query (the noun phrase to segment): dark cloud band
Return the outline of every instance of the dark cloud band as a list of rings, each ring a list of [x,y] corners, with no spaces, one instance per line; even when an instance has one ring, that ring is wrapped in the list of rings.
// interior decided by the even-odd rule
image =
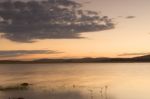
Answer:
[[[39,54],[56,54],[60,53],[60,52],[49,50],[6,50],[8,51],[4,50],[0,50],[0,56],[1,58],[8,57],[14,57],[26,55]]]

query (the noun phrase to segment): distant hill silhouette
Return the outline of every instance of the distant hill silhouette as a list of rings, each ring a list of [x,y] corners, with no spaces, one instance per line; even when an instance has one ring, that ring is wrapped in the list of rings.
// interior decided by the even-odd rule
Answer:
[[[104,58],[106,57],[102,58],[80,58],[64,59],[40,59],[31,61],[27,61],[13,60],[0,60],[0,64],[9,64],[13,63],[20,64],[37,63],[116,63],[131,62],[150,62],[150,55],[144,55],[146,56],[141,56],[130,58],[106,58],[108,57]]]
[[[146,55],[144,56],[134,57],[137,58],[148,59],[150,59],[150,55]]]
[[[150,62],[150,55],[146,55],[144,56],[134,57],[133,59],[138,61],[149,62]]]

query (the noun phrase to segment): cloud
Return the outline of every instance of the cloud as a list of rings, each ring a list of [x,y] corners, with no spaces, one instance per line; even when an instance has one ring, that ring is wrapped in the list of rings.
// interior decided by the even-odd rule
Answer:
[[[131,19],[135,18],[135,16],[127,16],[126,19]]]
[[[23,1],[24,2],[32,1],[32,0],[10,0],[14,2],[14,1]],[[47,1],[47,0],[34,0],[34,1]],[[0,0],[0,2],[5,2],[6,0]],[[8,1],[8,0],[7,0]]]
[[[62,52],[60,52],[50,50],[0,50],[0,56],[1,58],[10,57],[14,57],[26,55],[37,54],[57,54]]]
[[[0,2],[0,16],[3,21],[0,21],[0,33],[5,33],[1,36],[12,41],[20,42],[31,43],[37,40],[38,39],[75,39],[84,38],[80,36],[81,33],[86,32],[100,31],[112,29],[114,28],[114,25],[111,19],[110,20],[108,16],[100,16],[98,12],[87,10],[83,10],[81,9],[82,5],[74,1],[68,0],[50,0],[46,1],[29,1],[25,2],[21,1],[8,2],[8,1],[4,2]]]
[[[117,56],[137,56],[142,55],[146,55],[150,54],[150,53],[146,52],[148,53],[144,53],[140,52],[142,53],[124,53]]]

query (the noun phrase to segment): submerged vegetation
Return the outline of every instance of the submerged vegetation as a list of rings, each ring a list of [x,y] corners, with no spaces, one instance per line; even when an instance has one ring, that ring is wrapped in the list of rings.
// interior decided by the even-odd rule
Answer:
[[[19,85],[6,86],[2,87],[4,86],[0,86],[0,91],[8,91],[21,90],[27,90],[28,89],[30,84],[28,83],[22,83]]]
[[[65,85],[62,89],[62,85],[61,87],[53,88],[51,88],[47,90],[40,89],[40,91],[39,92],[37,88],[36,91],[30,90],[26,90],[29,89],[30,89],[31,85],[30,87],[31,84],[27,83],[22,83],[18,85],[17,85],[2,87],[0,87],[0,91],[4,92],[6,94],[6,98],[9,99],[111,99],[110,95],[109,97],[107,92],[108,86],[98,87],[95,89],[96,88],[91,88],[86,86],[82,86],[82,87],[78,85],[73,84],[73,85],[67,88]],[[84,89],[84,93],[83,91]]]

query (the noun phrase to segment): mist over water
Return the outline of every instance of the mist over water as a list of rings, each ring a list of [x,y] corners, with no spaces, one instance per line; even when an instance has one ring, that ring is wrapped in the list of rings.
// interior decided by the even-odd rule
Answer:
[[[70,64],[13,64],[5,65],[1,64],[0,67],[0,86],[7,86],[14,85],[26,82],[32,84],[29,90],[2,91],[0,91],[0,99],[7,99],[10,97],[23,97],[26,99],[150,99],[150,84],[149,86],[150,80],[150,64],[148,63],[92,63],[84,63],[82,64],[78,63],[74,64],[72,63]]]

